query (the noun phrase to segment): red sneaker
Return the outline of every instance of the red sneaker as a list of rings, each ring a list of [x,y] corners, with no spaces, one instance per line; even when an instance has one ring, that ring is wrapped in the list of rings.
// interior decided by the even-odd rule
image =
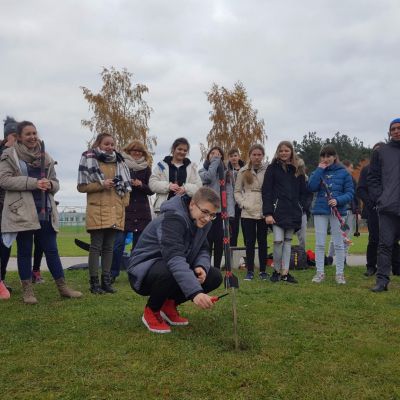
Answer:
[[[171,325],[177,326],[181,325],[188,325],[189,323],[188,319],[181,317],[177,309],[177,307],[174,300],[167,299],[164,303],[160,311],[161,316]]]
[[[160,312],[155,312],[148,307],[145,307],[144,313],[142,317],[142,321],[145,325],[151,332],[160,333],[170,333],[171,329],[168,324],[164,321],[160,314]]]
[[[41,272],[39,271],[32,271],[32,283],[40,284],[45,282],[41,275]]]
[[[10,297],[10,293],[6,286],[5,285],[3,281],[0,281],[0,299],[4,300],[8,300]]]

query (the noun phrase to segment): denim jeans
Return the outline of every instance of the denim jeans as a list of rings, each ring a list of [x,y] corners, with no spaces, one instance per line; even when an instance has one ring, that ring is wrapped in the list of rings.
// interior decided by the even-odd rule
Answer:
[[[125,247],[125,243],[128,233],[127,231],[117,231],[114,242],[113,254],[113,258],[111,266],[111,276],[115,278],[119,276],[122,263],[123,255]],[[133,232],[131,251],[132,252],[142,232]]]
[[[348,214],[342,218],[349,227],[349,229],[345,231],[345,232],[349,238],[353,235],[355,227],[355,218],[358,216],[354,215],[350,209],[347,213]],[[333,239],[331,238],[328,251],[328,256],[334,257],[335,255],[335,250],[334,246]],[[347,258],[349,250],[349,246],[350,245],[345,242],[344,243],[345,259]]]
[[[276,225],[273,225],[274,245],[273,252],[274,268],[278,273],[280,270],[288,272],[289,268],[291,252],[291,241],[294,233],[294,229],[284,229]]]
[[[302,223],[301,227],[296,233],[298,239],[299,245],[300,246],[305,249],[306,245],[306,241],[307,221],[307,214],[305,213],[303,213],[302,218]]]
[[[37,236],[38,242],[42,248],[45,255],[48,268],[55,280],[64,276],[63,270],[57,247],[56,237],[56,233],[54,230],[50,221],[44,221],[40,223],[41,225],[41,229],[18,232],[16,240],[17,242],[17,259],[19,276],[21,280],[30,280],[32,272],[32,259],[33,239],[34,235]]]
[[[324,271],[325,245],[328,227],[328,223],[330,223],[331,229],[331,234],[333,241],[336,257],[336,274],[342,274],[344,270],[344,244],[338,219],[333,215],[314,215],[314,221],[316,240],[315,248],[316,262],[316,268],[318,273],[323,273]]]

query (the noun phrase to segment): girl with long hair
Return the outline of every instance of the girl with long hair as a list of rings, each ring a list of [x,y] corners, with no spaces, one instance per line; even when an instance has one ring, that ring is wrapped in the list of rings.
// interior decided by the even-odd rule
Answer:
[[[254,265],[255,247],[256,239],[258,243],[258,254],[260,271],[259,276],[261,280],[266,280],[268,276],[266,272],[267,248],[267,225],[262,213],[262,199],[261,190],[267,166],[264,161],[265,153],[264,147],[260,144],[255,144],[249,148],[249,162],[238,172],[234,193],[235,199],[241,209],[242,224],[246,241],[246,260],[247,272],[245,280],[252,280],[254,277]]]
[[[297,281],[289,272],[289,267],[291,252],[291,243],[294,232],[300,229],[302,224],[302,216],[306,195],[305,176],[299,172],[296,155],[292,143],[288,141],[281,141],[278,146],[273,159],[266,172],[262,188],[263,214],[267,225],[273,225],[274,243],[273,257],[274,263],[274,272],[270,279],[273,283],[281,280],[290,283],[297,283]]]
[[[230,173],[226,169],[223,163],[224,161],[224,152],[222,148],[218,146],[213,146],[208,152],[202,169],[198,171],[204,186],[208,186],[220,194],[219,172],[218,169],[222,162],[224,169],[224,173],[226,184],[227,202],[228,216],[234,218],[234,208],[233,187],[231,184],[232,179]],[[212,225],[207,237],[210,248],[210,254],[214,253],[213,266],[219,269],[220,268],[223,254],[223,222],[221,214],[221,209],[220,206],[216,214],[216,218],[212,221]]]
[[[125,210],[125,223],[124,230],[117,232],[114,244],[113,259],[111,269],[112,281],[119,275],[125,243],[128,233],[132,232],[132,240],[131,251],[133,250],[142,232],[151,220],[151,211],[148,196],[153,194],[148,185],[151,173],[150,164],[150,156],[142,141],[134,140],[123,149],[122,155],[130,172],[132,190],[129,203]]]
[[[83,153],[80,161],[77,190],[82,193],[87,193],[86,228],[90,235],[89,263],[90,291],[94,294],[113,293],[117,290],[112,287],[110,272],[113,254],[113,248],[116,231],[124,231],[125,217],[125,208],[129,202],[129,194],[131,190],[131,179],[129,170],[121,154],[116,151],[113,137],[107,133],[102,133],[97,136],[91,148]],[[101,286],[98,275],[100,254],[101,255]]]
[[[315,248],[317,273],[312,280],[315,283],[321,283],[325,278],[324,268],[325,250],[325,243],[329,223],[331,228],[331,235],[333,239],[336,257],[336,283],[345,285],[346,281],[344,275],[344,260],[345,256],[343,239],[340,224],[338,218],[332,213],[332,207],[336,207],[343,218],[346,216],[346,207],[348,203],[352,201],[354,194],[354,188],[351,176],[339,161],[336,150],[333,145],[328,144],[321,147],[319,165],[309,178],[308,185],[309,190],[316,193],[315,201],[312,210],[314,221],[316,241]],[[331,199],[328,198],[326,191],[322,183],[322,181],[326,184],[332,195]]]
[[[3,244],[10,248],[12,243],[16,238],[17,246],[17,264],[23,292],[23,303],[28,304],[34,304],[38,302],[34,294],[32,284],[32,259],[33,237],[36,236],[45,254],[47,265],[52,276],[62,297],[75,298],[81,297],[82,293],[71,289],[66,285],[62,266],[58,251],[56,239],[59,225],[59,220],[54,195],[59,189],[59,184],[54,167],[55,162],[47,152],[43,154],[37,130],[34,124],[28,121],[21,121],[17,127],[16,142],[2,153],[0,163],[0,185],[5,191],[1,225]],[[41,170],[44,162],[44,171]]]
[[[159,214],[161,204],[166,200],[178,195],[182,195],[186,194],[190,197],[202,186],[202,182],[198,173],[196,164],[191,162],[187,156],[190,149],[190,144],[186,138],[178,138],[173,143],[171,147],[171,154],[167,156],[154,167],[152,174],[149,180],[149,184],[150,190],[156,194],[156,197],[153,205],[155,214]]]

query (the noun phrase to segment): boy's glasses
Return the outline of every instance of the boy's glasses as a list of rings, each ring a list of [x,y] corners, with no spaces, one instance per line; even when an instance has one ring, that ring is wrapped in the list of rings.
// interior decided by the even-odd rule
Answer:
[[[201,209],[198,205],[197,203],[194,203],[196,206],[201,212],[204,216],[205,217],[211,221],[216,219],[216,215],[215,213],[211,213],[207,210]]]

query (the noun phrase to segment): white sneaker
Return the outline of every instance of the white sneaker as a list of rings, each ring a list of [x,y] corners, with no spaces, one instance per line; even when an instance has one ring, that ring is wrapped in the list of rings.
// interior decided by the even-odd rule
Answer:
[[[312,282],[316,283],[320,283],[325,280],[325,274],[323,273],[317,272],[315,276],[313,277]]]
[[[336,283],[339,284],[346,284],[346,280],[345,279],[344,274],[337,274],[335,280],[336,278]]]

